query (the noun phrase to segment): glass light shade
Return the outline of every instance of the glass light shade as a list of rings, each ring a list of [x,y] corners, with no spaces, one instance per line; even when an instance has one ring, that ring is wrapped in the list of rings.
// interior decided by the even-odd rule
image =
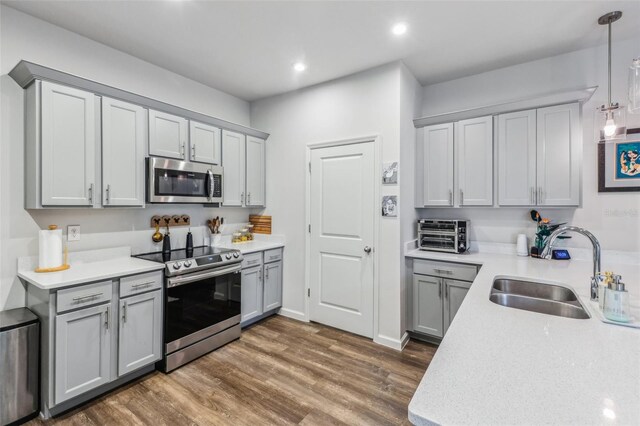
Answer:
[[[597,142],[608,141],[623,139],[626,137],[626,118],[625,107],[614,105],[610,107],[603,106],[598,108],[596,111],[594,122],[594,127],[596,131],[596,138]]]
[[[640,57],[633,60],[632,64],[629,69],[629,104],[628,108],[631,113],[640,113]]]

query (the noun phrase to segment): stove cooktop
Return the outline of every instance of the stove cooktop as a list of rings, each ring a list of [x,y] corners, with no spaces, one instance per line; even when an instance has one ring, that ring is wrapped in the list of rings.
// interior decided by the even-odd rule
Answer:
[[[138,258],[148,260],[160,263],[165,263],[197,258],[213,256],[214,255],[224,255],[222,254],[237,252],[237,250],[214,247],[206,246],[196,246],[192,250],[182,249],[178,249],[167,252],[154,252],[136,255],[132,256]]]

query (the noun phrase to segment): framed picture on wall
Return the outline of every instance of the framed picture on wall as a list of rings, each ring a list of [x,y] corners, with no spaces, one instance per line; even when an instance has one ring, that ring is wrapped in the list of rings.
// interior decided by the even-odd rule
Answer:
[[[382,197],[382,205],[381,203],[382,210],[382,217],[397,217],[397,195],[387,195]]]
[[[382,176],[383,184],[393,185],[398,183],[398,162],[388,162],[383,164],[383,169]]]
[[[633,192],[640,191],[640,128],[627,130],[627,138],[623,140],[598,144],[598,192]]]

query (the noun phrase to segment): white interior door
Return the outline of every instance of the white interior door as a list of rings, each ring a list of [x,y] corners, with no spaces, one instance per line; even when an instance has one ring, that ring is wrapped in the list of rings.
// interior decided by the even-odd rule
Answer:
[[[310,206],[311,228],[310,251],[310,320],[368,337],[373,338],[373,270],[374,215],[378,213],[375,202],[374,142],[368,142],[314,149],[311,150]]]

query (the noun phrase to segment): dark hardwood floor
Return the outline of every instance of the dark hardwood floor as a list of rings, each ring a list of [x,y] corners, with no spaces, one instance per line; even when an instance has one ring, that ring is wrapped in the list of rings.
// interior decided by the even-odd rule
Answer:
[[[407,424],[407,405],[437,348],[431,344],[410,341],[402,353],[374,344],[371,340],[321,325],[304,323],[275,315],[243,331],[241,338],[167,375],[155,372],[66,414],[45,422],[37,418],[30,425],[50,424],[73,425],[280,425],[293,424],[308,425]]]

